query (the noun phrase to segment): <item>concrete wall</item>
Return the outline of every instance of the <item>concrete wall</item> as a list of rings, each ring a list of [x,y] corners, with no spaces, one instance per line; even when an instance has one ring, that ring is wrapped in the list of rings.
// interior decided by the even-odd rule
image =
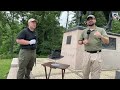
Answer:
[[[83,56],[84,46],[82,45],[78,45],[78,40],[80,35],[82,31],[83,30],[77,30],[73,31],[64,33],[63,38],[62,47],[61,51],[61,55],[62,55],[65,57],[60,60],[58,60],[62,63],[69,64],[71,68],[76,69],[80,69],[81,67],[82,60]],[[67,39],[68,38],[66,37],[71,35],[72,36],[71,40],[71,44],[66,44]]]
[[[110,37],[116,38],[116,50],[103,49],[102,53],[103,63],[103,69],[109,70],[114,69],[120,69],[120,37],[111,35],[107,35]]]

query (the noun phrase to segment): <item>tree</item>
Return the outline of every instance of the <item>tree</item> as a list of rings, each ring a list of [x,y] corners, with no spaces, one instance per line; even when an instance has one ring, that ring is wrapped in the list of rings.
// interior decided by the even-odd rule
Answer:
[[[36,31],[38,35],[38,39],[37,54],[39,55],[44,54],[42,55],[46,55],[50,54],[50,51],[54,49],[61,49],[63,33],[65,30],[64,28],[60,26],[59,19],[61,12],[62,11],[21,11],[23,12],[17,11],[1,11],[0,14],[0,29],[1,27],[0,36],[1,41],[0,46],[0,55],[3,56],[7,55],[5,56],[11,55],[12,58],[13,56],[13,54],[18,54],[19,48],[19,44],[15,43],[17,42],[15,41],[18,34],[24,27],[27,27],[27,20],[30,18],[35,18],[37,21],[37,27]]]
[[[112,25],[112,32],[115,33],[120,34],[120,21],[116,20],[113,20]]]
[[[66,29],[68,29],[68,25],[69,15],[69,11],[67,11],[67,18],[66,25]]]
[[[100,27],[104,27],[107,23],[104,15],[102,11],[95,11],[94,14],[95,15],[97,20],[96,25]],[[75,14],[73,18],[74,18],[72,22],[69,24],[69,28],[71,28],[73,26],[77,26],[78,24],[79,19],[80,21],[80,17],[77,15],[79,15],[78,11],[73,11]],[[88,14],[83,15],[85,14],[83,14],[82,19],[82,26],[86,26],[84,22],[85,22]]]

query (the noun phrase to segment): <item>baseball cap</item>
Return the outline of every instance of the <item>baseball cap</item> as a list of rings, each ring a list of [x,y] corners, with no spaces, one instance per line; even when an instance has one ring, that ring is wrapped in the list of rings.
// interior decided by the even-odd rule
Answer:
[[[88,15],[87,18],[88,21],[88,18],[95,18],[95,16],[93,15]]]
[[[28,23],[30,22],[34,22],[33,21],[37,22],[34,18],[30,18],[28,21]]]

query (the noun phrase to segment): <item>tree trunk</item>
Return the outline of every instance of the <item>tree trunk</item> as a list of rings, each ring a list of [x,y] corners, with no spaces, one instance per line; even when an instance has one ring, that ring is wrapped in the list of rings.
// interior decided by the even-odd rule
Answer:
[[[67,18],[66,25],[66,29],[68,29],[68,25],[69,15],[69,11],[67,11]]]

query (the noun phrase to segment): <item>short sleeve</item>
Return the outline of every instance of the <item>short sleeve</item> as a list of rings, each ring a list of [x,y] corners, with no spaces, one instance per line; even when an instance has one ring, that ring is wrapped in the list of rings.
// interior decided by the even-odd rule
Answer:
[[[25,39],[25,34],[26,36],[25,30],[23,30],[18,34],[17,39]]]
[[[106,33],[105,29],[103,29],[101,34],[106,37],[108,37],[107,33]]]

